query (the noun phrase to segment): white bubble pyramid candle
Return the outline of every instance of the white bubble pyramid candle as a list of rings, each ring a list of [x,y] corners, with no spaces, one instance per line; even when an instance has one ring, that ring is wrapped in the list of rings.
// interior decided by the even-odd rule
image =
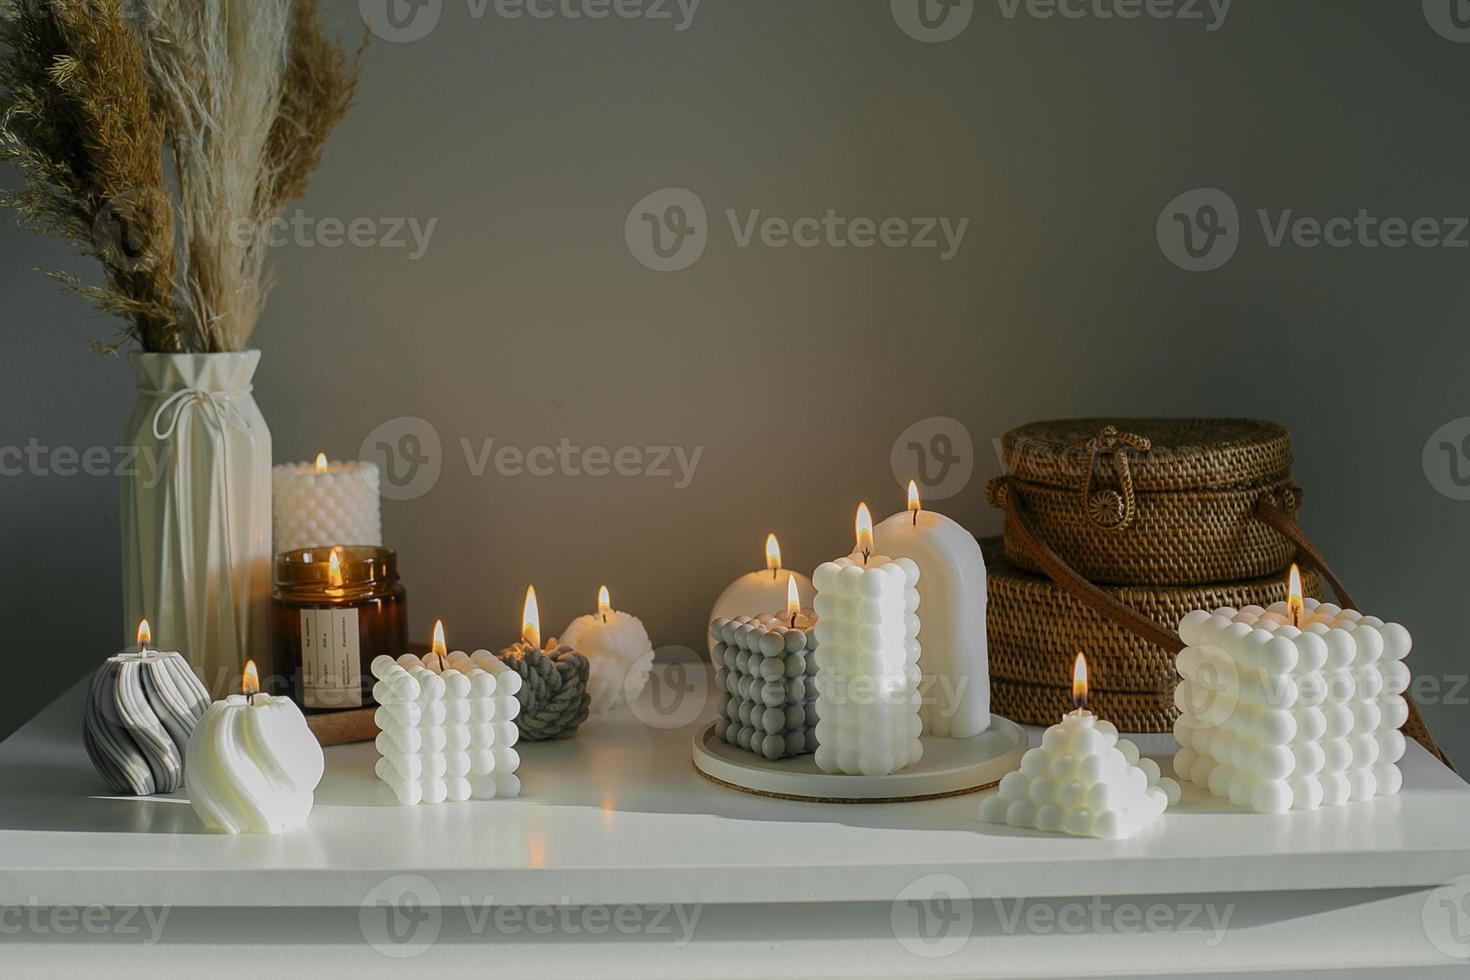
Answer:
[[[1161,775],[1158,765],[1150,759],[1141,758],[1136,744],[1119,737],[1116,727],[1081,707],[1087,697],[1085,660],[1079,655],[1074,676],[1074,696],[1080,706],[1044,732],[1041,744],[1024,754],[1019,769],[1004,776],[995,794],[983,800],[979,812],[981,821],[1076,835],[1115,839],[1132,836],[1157,819],[1168,806],[1178,802],[1181,790],[1177,782]]]
[[[814,573],[816,625],[816,764],[823,772],[884,777],[918,762],[922,756],[920,707],[918,566],[908,558],[892,559],[874,553],[871,517],[865,504],[859,507],[857,522],[857,549],[852,555],[822,565]]]
[[[1216,795],[1263,813],[1333,806],[1399,792],[1403,779],[1397,764],[1407,747],[1400,729],[1409,715],[1404,693],[1411,677],[1404,661],[1413,643],[1405,627],[1300,596],[1299,576],[1293,566],[1290,599],[1265,608],[1254,606],[1190,612],[1180,622],[1179,633],[1187,646],[1175,660],[1182,678],[1174,697],[1181,712],[1174,729],[1181,748],[1175,759],[1175,772]]]
[[[519,792],[516,715],[521,678],[485,649],[470,655],[460,652],[445,653],[442,625],[436,623],[434,652],[422,659],[407,653],[396,660],[380,655],[370,667],[376,679],[373,695],[380,705],[375,718],[381,731],[375,743],[380,755],[374,771],[391,788],[401,805],[517,796]]]

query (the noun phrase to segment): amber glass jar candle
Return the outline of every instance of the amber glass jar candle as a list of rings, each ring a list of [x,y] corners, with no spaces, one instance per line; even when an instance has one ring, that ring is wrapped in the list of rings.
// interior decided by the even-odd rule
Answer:
[[[347,546],[286,551],[276,556],[272,616],[272,638],[277,669],[284,673],[292,697],[307,713],[373,706],[371,691],[374,681],[368,665],[380,654],[396,658],[408,651],[406,593],[398,577],[395,551],[377,547]]]

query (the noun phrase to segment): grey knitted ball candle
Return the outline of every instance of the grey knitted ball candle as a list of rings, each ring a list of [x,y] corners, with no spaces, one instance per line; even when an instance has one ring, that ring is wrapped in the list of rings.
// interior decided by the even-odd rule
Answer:
[[[141,796],[176,791],[184,784],[184,747],[210,702],[209,694],[184,657],[177,653],[149,649],[148,623],[139,624],[139,648],[110,657],[93,675],[84,715],[84,747],[97,770],[116,792]]]
[[[550,637],[543,649],[540,643],[539,612],[534,586],[527,589],[523,613],[522,640],[497,652],[496,657],[522,677],[523,685],[517,696],[522,709],[516,721],[522,740],[531,741],[571,738],[590,713],[591,698],[588,686],[590,665],[587,657]]]

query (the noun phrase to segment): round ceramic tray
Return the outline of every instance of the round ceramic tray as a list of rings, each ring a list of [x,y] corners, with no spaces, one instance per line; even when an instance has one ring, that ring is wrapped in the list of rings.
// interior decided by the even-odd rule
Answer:
[[[713,724],[696,735],[693,745],[693,762],[699,773],[714,782],[736,790],[783,799],[835,803],[885,803],[933,799],[975,792],[994,786],[1006,774],[1016,769],[1028,746],[1025,732],[1015,723],[993,714],[987,731],[968,739],[923,737],[924,754],[918,765],[884,777],[836,775],[820,772],[810,754],[773,762],[716,739]]]

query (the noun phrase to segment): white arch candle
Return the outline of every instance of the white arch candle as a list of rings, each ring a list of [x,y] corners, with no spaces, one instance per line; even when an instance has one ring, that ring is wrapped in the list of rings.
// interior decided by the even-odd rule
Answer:
[[[943,515],[921,509],[916,483],[910,482],[907,511],[889,517],[874,529],[875,550],[890,557],[911,559],[921,572],[918,588],[923,604],[919,639],[923,652],[920,664],[923,703],[921,710],[925,733],[942,737],[967,738],[983,733],[991,722],[986,623],[986,570],[977,539],[962,526]]]

